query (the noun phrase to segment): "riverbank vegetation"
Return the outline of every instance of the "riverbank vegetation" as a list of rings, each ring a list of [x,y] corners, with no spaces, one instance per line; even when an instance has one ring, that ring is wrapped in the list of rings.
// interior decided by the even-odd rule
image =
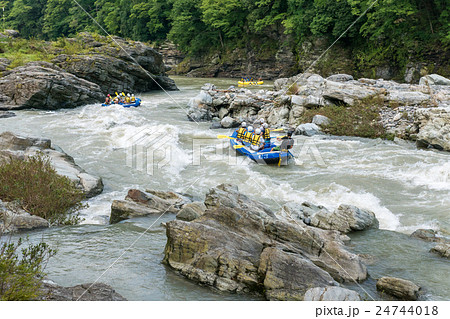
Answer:
[[[0,165],[0,200],[10,202],[17,201],[20,207],[29,213],[43,218],[47,220],[52,224],[75,224],[79,222],[79,218],[77,212],[85,206],[82,202],[84,195],[68,177],[59,175],[51,165],[50,160],[44,156],[38,155],[24,160],[12,158]]]
[[[108,33],[135,40],[158,42],[170,39],[188,56],[210,56],[212,52],[219,52],[223,61],[237,49],[246,49],[265,57],[269,51],[275,54],[280,47],[288,47],[299,61],[302,57],[305,43],[323,43],[325,48],[337,38],[372,4],[374,0],[259,0],[255,1],[239,0],[146,0],[124,1],[120,0],[80,0],[79,3]],[[350,48],[354,70],[363,74],[387,62],[394,67],[403,68],[411,60],[447,58],[441,56],[447,52],[450,44],[450,10],[447,0],[378,0],[339,41],[345,48]],[[17,29],[24,37],[51,40],[74,35],[82,31],[105,33],[75,2],[68,0],[12,0],[0,2],[5,7],[6,21],[4,27]],[[270,48],[263,47],[270,42]]]
[[[44,243],[40,243],[35,245],[31,244],[26,247],[22,247],[26,244],[21,238],[16,242],[4,242],[0,244],[0,301],[21,301],[36,300],[40,298],[42,294],[41,290],[42,280],[45,275],[44,270],[49,258],[51,258],[57,252]]]

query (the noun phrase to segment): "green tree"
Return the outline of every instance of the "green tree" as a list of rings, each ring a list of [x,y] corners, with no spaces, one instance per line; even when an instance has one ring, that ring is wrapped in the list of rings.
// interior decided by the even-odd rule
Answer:
[[[47,0],[15,0],[11,9],[8,15],[8,24],[10,27],[20,31],[21,35],[28,38],[31,37],[41,37],[42,35],[43,18],[44,12],[46,6]]]

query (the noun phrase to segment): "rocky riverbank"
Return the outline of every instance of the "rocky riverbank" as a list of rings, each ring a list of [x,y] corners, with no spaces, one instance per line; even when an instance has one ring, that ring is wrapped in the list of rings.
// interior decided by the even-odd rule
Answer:
[[[317,120],[305,127],[305,123],[310,122],[314,115],[321,115],[330,113],[336,105],[345,109],[358,110],[364,115],[366,109],[374,113],[373,118],[369,118],[366,123],[348,123],[353,126],[367,126],[368,130],[361,130],[364,132],[377,129],[378,137],[394,136],[416,141],[420,146],[433,147],[450,152],[450,80],[438,75],[431,75],[421,78],[420,85],[400,84],[392,81],[365,79],[354,80],[352,76],[343,74],[334,75],[325,79],[315,73],[298,77],[279,79],[275,81],[273,90],[253,90],[231,87],[226,90],[219,90],[212,84],[204,84],[201,93],[191,100],[187,118],[194,121],[213,121],[213,128],[222,127],[226,128],[235,127],[242,121],[253,122],[259,118],[263,118],[273,127],[287,126],[294,128],[297,134],[313,135],[326,130],[336,119]]]
[[[42,54],[47,60],[30,62],[15,68],[10,68],[12,61],[5,58],[0,60],[0,69],[2,73],[0,80],[0,110],[23,109],[31,108],[48,109],[71,108],[91,103],[103,102],[105,94],[124,91],[136,93],[162,89],[169,90],[177,90],[174,81],[166,76],[166,72],[169,68],[164,64],[162,55],[146,44],[136,41],[128,41],[118,37],[109,38],[82,32],[75,38],[64,39],[63,44],[56,42],[46,42],[40,48],[32,47]]]
[[[316,206],[306,203],[300,206],[288,203],[277,212],[239,192],[236,186],[225,184],[213,188],[206,194],[201,214],[188,219],[180,218],[181,211],[177,214],[177,219],[166,224],[167,243],[165,249],[164,263],[187,278],[201,284],[211,286],[223,291],[238,293],[255,293],[264,295],[267,300],[361,300],[357,292],[345,288],[346,283],[361,282],[368,278],[367,268],[364,264],[363,259],[349,251],[346,244],[350,239],[344,234],[349,231],[359,231],[372,227],[378,227],[378,223],[373,213],[343,204],[333,213],[325,210],[320,206]],[[420,298],[419,287],[413,283],[399,278],[382,278],[376,287],[391,298],[414,300]],[[319,218],[323,223],[313,226]],[[185,204],[182,210],[191,204]],[[360,225],[353,228],[348,225]]]

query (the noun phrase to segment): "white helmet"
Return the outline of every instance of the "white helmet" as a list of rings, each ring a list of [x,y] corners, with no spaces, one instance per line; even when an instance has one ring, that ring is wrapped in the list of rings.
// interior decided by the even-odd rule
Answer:
[[[136,95],[132,94],[133,97]]]
[[[128,93],[127,96],[130,97],[130,93]]]
[[[247,131],[252,132],[253,130],[253,126],[248,126]]]
[[[269,127],[268,123],[264,123],[263,126],[264,128],[268,128]]]
[[[257,135],[261,134],[261,131],[258,127],[255,131],[256,136]]]
[[[241,125],[241,127],[247,127],[247,123],[246,122],[242,122]]]
[[[265,122],[264,118],[261,118],[260,121],[261,124],[265,123]]]

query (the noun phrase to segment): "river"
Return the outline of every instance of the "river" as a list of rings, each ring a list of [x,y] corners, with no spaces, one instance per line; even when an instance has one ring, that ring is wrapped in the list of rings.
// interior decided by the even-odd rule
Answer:
[[[277,209],[287,201],[301,202],[309,201],[332,209],[343,203],[373,210],[380,222],[380,230],[373,230],[352,234],[351,251],[372,255],[374,262],[367,267],[372,278],[362,284],[363,288],[375,296],[373,280],[382,276],[395,276],[410,280],[424,287],[424,299],[450,300],[449,261],[427,252],[433,244],[408,238],[409,234],[420,228],[433,228],[445,236],[450,234],[449,212],[450,208],[450,153],[418,149],[412,143],[354,138],[321,137],[317,138],[297,137],[294,152],[297,156],[297,164],[279,168],[258,165],[229,153],[228,141],[215,138],[219,134],[228,134],[229,130],[209,130],[210,123],[187,122],[186,107],[189,99],[197,94],[204,83],[213,82],[220,88],[226,88],[237,81],[230,79],[208,79],[173,77],[181,91],[165,93],[160,91],[142,94],[143,104],[140,108],[104,107],[89,105],[69,110],[47,111],[38,110],[18,111],[15,118],[0,120],[0,131],[8,130],[19,134],[49,138],[74,158],[76,162],[88,172],[103,177],[105,188],[102,194],[88,201],[89,207],[82,211],[83,223],[77,226],[56,227],[28,233],[32,242],[43,240],[59,251],[46,268],[49,278],[62,285],[72,285],[94,281],[109,267],[99,281],[112,285],[120,294],[131,300],[258,300],[262,297],[227,294],[197,285],[174,273],[161,263],[166,240],[165,231],[161,224],[175,218],[170,214],[129,220],[115,225],[107,224],[112,200],[123,199],[129,188],[168,190],[186,193],[201,200],[209,188],[222,183],[236,183],[242,192]],[[132,157],[133,145],[139,145],[143,137],[151,135],[165,142],[159,145],[150,139],[144,142],[158,150],[145,157],[142,165],[142,154]],[[134,241],[142,235],[140,239],[130,248]]]

